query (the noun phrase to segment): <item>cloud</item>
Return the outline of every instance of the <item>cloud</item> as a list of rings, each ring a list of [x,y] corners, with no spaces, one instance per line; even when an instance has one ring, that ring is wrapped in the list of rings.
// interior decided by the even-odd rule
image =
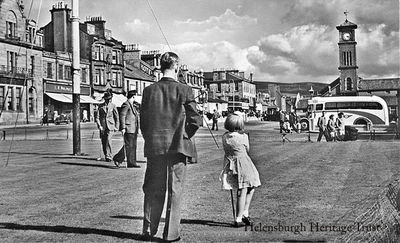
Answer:
[[[358,43],[357,48],[359,73],[365,78],[372,76],[382,77],[383,76],[399,76],[400,57],[399,44],[399,32],[393,31],[387,34],[386,33],[387,27],[385,24],[373,25],[375,26],[368,25],[368,27],[363,25],[361,26],[356,35],[357,41]]]
[[[141,34],[145,34],[150,32],[150,24],[143,22],[139,19],[134,19],[133,21],[129,22],[125,22],[124,25],[125,30],[138,35]]]
[[[188,43],[180,44],[173,46],[174,51],[178,53],[184,63],[188,65],[190,69],[202,69],[207,71],[211,71],[215,68],[223,68],[228,69],[232,68],[247,72],[248,73],[254,71],[255,67],[248,61],[247,56],[249,52],[248,48],[241,49],[241,48],[227,41],[222,41],[209,44],[204,44],[196,42],[192,42]]]
[[[249,16],[238,16],[235,12],[230,9],[226,9],[224,13],[219,16],[211,16],[205,20],[197,21],[190,19],[183,21],[175,21],[174,24],[180,27],[192,29],[193,31],[200,30],[208,29],[216,27],[227,30],[235,30],[245,28],[249,26],[257,24],[257,19]]]

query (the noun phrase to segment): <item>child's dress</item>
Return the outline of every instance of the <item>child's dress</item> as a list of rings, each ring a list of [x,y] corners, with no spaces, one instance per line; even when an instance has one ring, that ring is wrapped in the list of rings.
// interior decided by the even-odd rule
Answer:
[[[224,167],[222,172],[220,178],[222,182],[222,189],[228,190],[235,189],[240,189],[248,187],[257,187],[261,185],[258,172],[251,159],[248,154],[249,148],[249,142],[247,134],[243,133],[233,132],[227,132],[222,136],[223,145],[225,153],[224,160]]]

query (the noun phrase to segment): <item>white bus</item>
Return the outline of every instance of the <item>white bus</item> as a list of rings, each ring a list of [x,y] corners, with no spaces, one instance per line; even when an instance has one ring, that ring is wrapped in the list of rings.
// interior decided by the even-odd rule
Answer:
[[[317,121],[323,111],[325,111],[325,116],[328,120],[331,114],[335,115],[335,120],[338,116],[338,112],[342,112],[344,115],[344,125],[363,125],[367,131],[368,130],[367,126],[378,125],[389,125],[389,116],[387,104],[383,99],[377,96],[336,96],[332,97],[315,97],[308,101],[307,118],[300,119],[302,130],[318,131]]]

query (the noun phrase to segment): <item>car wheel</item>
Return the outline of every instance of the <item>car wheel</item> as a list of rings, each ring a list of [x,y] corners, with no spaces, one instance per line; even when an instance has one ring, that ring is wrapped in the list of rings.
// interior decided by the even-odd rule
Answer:
[[[302,131],[306,131],[309,130],[309,124],[308,120],[302,120],[300,121],[301,129]]]

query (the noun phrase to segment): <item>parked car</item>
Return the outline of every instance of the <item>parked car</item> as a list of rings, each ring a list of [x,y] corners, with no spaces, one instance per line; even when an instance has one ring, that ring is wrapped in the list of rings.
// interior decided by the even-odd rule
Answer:
[[[55,118],[54,122],[57,126],[58,125],[62,123],[64,123],[69,124],[71,120],[71,118],[70,114],[61,113],[58,117]]]

